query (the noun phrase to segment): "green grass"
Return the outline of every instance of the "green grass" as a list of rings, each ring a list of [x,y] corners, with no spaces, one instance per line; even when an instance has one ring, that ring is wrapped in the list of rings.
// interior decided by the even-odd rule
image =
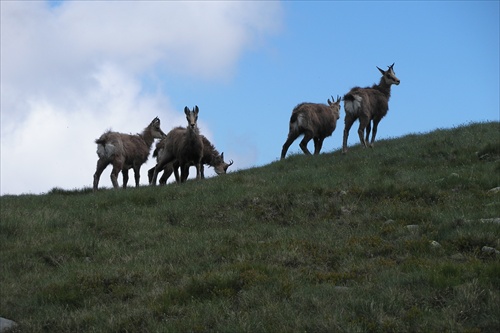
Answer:
[[[500,193],[487,192],[500,184],[500,123],[474,124],[377,142],[374,149],[351,148],[347,156],[336,152],[314,156],[294,155],[282,161],[201,181],[189,181],[184,184],[121,190],[102,190],[95,194],[89,189],[67,191],[56,188],[46,195],[1,196],[0,233],[1,265],[0,286],[0,315],[16,321],[18,332],[335,332],[386,332],[419,331],[494,332],[500,328],[500,256],[480,251],[484,245],[500,249],[500,224],[480,223],[479,219],[500,217]],[[431,246],[432,241],[439,242],[440,247]]]

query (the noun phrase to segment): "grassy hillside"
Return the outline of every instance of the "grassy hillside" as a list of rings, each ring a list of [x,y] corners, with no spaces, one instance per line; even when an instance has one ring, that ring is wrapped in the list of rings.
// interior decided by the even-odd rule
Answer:
[[[500,186],[500,124],[496,122],[470,125],[378,142],[373,150],[352,147],[347,156],[337,152],[312,157],[296,155],[263,167],[250,169],[203,181],[190,181],[185,184],[122,190],[102,190],[95,194],[88,189],[69,191],[54,189],[48,195],[1,196],[0,247],[1,251],[0,298],[0,315],[18,322],[19,332],[174,332],[186,331],[251,332],[324,332],[355,331],[383,332],[422,331],[493,332],[500,328],[500,255],[484,246],[500,250],[500,192],[489,191]]]

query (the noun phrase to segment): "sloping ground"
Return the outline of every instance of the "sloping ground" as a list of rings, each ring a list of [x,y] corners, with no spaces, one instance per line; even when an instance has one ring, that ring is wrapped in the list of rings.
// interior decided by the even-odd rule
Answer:
[[[375,149],[352,148],[346,156],[336,152],[312,157],[297,155],[260,168],[254,168],[203,181],[155,188],[146,187],[123,191],[105,190],[93,195],[89,189],[70,191],[55,189],[47,196],[1,196],[0,246],[2,255],[0,314],[19,323],[13,330],[21,332],[115,331],[377,331],[381,332],[420,331],[495,331],[500,325],[500,258],[496,251],[500,248],[500,193],[494,189],[500,186],[500,124],[496,122],[470,125],[377,142]]]

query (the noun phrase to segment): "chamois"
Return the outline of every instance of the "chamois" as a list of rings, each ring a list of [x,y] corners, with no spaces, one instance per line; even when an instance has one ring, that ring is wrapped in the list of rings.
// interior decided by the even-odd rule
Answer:
[[[212,166],[217,175],[225,174],[229,166],[233,165],[233,161],[227,164],[224,160],[224,153],[220,154],[209,140],[204,135],[200,135],[203,142],[203,154],[201,162],[201,178],[204,179],[204,164]],[[173,172],[177,183],[181,182],[179,176],[177,169],[179,168],[179,163],[175,161],[167,164],[166,165],[163,170],[164,172],[162,176],[159,180],[159,184],[164,185]],[[153,153],[153,157],[158,157],[162,155],[162,151],[165,147],[165,140],[161,140],[156,145],[156,147]],[[175,135],[183,136],[186,130],[184,127],[178,127],[174,129]],[[151,182],[154,172],[155,166],[148,171],[149,182]]]
[[[203,142],[197,126],[197,122],[199,109],[196,105],[192,111],[186,106],[184,110],[188,124],[188,125],[183,135],[176,135],[176,129],[171,130],[164,139],[164,148],[157,157],[157,161],[150,184],[156,185],[157,176],[159,172],[164,169],[167,164],[176,160],[178,162],[181,169],[181,182],[184,182],[187,178],[188,169],[191,164],[195,165],[197,170],[197,179],[201,179],[201,161],[203,154]]]
[[[400,81],[395,75],[393,68],[394,62],[386,72],[378,67],[376,68],[381,72],[382,76],[378,85],[375,84],[371,87],[362,88],[358,87],[352,88],[344,97],[345,121],[345,125],[343,139],[343,153],[347,153],[347,141],[350,129],[354,122],[359,118],[359,126],[358,133],[361,144],[366,147],[369,140],[369,136],[371,128],[371,121],[373,121],[373,132],[370,147],[372,147],[375,140],[378,125],[381,120],[388,112],[388,102],[390,98],[392,84],[399,85]],[[364,137],[364,132],[366,128],[366,140]]]
[[[134,168],[136,187],[139,187],[140,171],[141,165],[147,161],[150,150],[154,140],[164,138],[165,134],[160,127],[160,121],[157,116],[143,131],[141,134],[132,135],[109,131],[102,134],[100,138],[96,139],[98,160],[93,183],[93,191],[97,191],[100,177],[105,168],[110,164],[112,164],[111,180],[114,188],[118,188],[118,183],[117,179],[119,171],[122,171],[123,179],[123,188],[126,188],[128,180],[128,169]]]
[[[290,119],[288,137],[282,148],[281,159],[284,159],[289,147],[300,135],[305,134],[299,146],[306,155],[312,155],[307,147],[308,142],[313,138],[315,147],[314,154],[319,154],[325,138],[331,136],[336,127],[336,123],[340,116],[340,98],[338,95],[335,103],[332,95],[332,101],[328,100],[328,105],[324,104],[310,103],[301,103],[294,108]]]

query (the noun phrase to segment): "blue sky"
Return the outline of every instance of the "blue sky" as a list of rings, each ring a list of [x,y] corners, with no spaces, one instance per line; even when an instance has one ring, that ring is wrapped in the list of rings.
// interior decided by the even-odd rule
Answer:
[[[184,107],[198,105],[200,109],[200,129],[228,159],[234,159],[233,171],[267,164],[277,160],[288,132],[288,121],[293,107],[302,102],[325,103],[330,96],[343,95],[354,86],[369,86],[379,81],[380,75],[375,66],[385,69],[392,64],[401,84],[393,87],[388,114],[380,123],[377,139],[428,132],[438,128],[449,128],[471,122],[500,120],[499,1],[387,2],[308,1],[262,2],[62,2],[56,3],[2,2],[1,93],[1,194],[44,193],[55,187],[69,189],[90,186],[97,159],[93,140],[108,128],[125,133],[141,131],[156,115],[160,117],[164,132],[185,123],[182,111]],[[323,144],[323,153],[341,148],[344,113],[343,106],[337,129]],[[151,157],[141,172],[141,184],[147,184],[146,170],[155,164]],[[110,187],[109,166],[101,177],[101,186]],[[358,144],[354,124],[348,145]],[[297,140],[289,149],[289,154],[300,153]]]
[[[331,95],[344,95],[353,85],[368,86],[379,81],[380,75],[375,65],[385,69],[394,62],[396,74],[401,80],[401,86],[393,87],[389,114],[380,124],[379,138],[398,136],[413,132],[425,132],[441,127],[450,127],[472,121],[499,120],[499,69],[498,2],[367,2],[284,2],[284,29],[282,33],[269,39],[262,50],[250,52],[243,57],[231,82],[200,82],[195,78],[187,78],[176,88],[196,97],[203,111],[220,113],[212,122],[217,141],[229,141],[233,135],[247,134],[256,146],[264,148],[259,152],[257,164],[265,164],[277,158],[287,135],[289,115],[296,104],[304,101],[325,103]],[[343,113],[332,138],[326,140],[324,149],[328,151],[341,146],[343,125]],[[292,151],[299,152],[298,141],[292,145]],[[357,143],[357,136],[350,136],[351,143]]]

